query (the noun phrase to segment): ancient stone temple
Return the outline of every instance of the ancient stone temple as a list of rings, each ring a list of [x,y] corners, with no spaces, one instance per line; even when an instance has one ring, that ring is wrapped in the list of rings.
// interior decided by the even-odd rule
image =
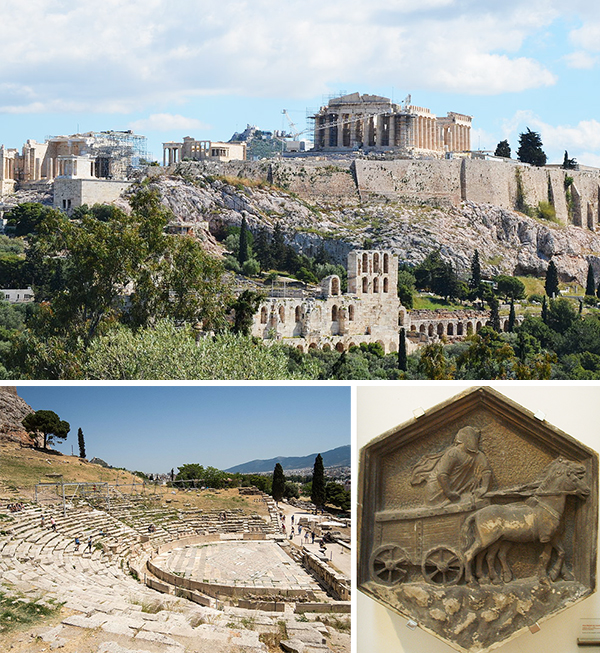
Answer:
[[[163,166],[172,165],[186,160],[201,161],[215,161],[226,162],[234,160],[246,160],[246,143],[242,142],[217,142],[206,140],[197,140],[191,137],[185,136],[182,142],[169,142],[163,143]]]
[[[376,250],[353,250],[348,257],[348,293],[341,293],[341,279],[335,274],[322,280],[320,296],[308,297],[301,292],[295,294],[291,291],[276,293],[264,301],[254,319],[252,335],[265,339],[275,339],[305,351],[309,348],[334,349],[344,351],[355,345],[379,342],[386,353],[398,350],[398,320],[400,305],[397,294],[398,260],[390,251]]]
[[[371,151],[392,151],[404,156],[442,158],[448,153],[466,152],[470,150],[471,116],[450,112],[444,117],[437,117],[429,109],[412,105],[409,96],[401,105],[381,96],[353,93],[333,99],[314,116],[314,150],[326,152],[344,152],[356,150]]]
[[[460,651],[473,653],[496,647],[523,632],[540,630],[540,623],[595,592],[598,515],[598,453],[546,422],[543,415],[531,413],[489,387],[476,387],[426,411],[417,411],[416,417],[370,441],[361,451],[359,479],[359,518],[358,587],[367,595],[410,620],[412,627],[417,626]]]

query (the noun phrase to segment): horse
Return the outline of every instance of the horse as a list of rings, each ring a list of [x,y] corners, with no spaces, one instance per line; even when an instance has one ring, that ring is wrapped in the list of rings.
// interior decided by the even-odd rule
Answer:
[[[489,505],[474,512],[465,521],[463,527],[465,571],[465,580],[469,583],[473,582],[472,562],[476,559],[476,577],[482,577],[482,563],[485,556],[492,582],[499,581],[495,565],[496,555],[500,561],[502,569],[502,580],[507,583],[514,577],[507,561],[508,551],[513,543],[539,542],[544,545],[537,570],[537,577],[543,581],[554,580],[558,577],[565,555],[560,539],[560,528],[567,495],[573,495],[585,500],[591,491],[585,481],[586,469],[583,464],[559,458],[553,461],[546,469],[532,496],[528,500],[502,505]],[[558,558],[549,576],[548,567],[553,548],[557,550]],[[474,536],[473,542],[468,545],[472,532]]]

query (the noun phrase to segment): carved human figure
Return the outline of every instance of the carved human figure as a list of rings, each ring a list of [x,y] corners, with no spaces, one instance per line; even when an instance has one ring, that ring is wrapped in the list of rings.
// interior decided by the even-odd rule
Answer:
[[[413,468],[411,483],[417,485],[425,482],[426,499],[430,505],[446,505],[452,502],[482,498],[488,492],[492,475],[492,471],[485,455],[479,448],[481,432],[476,428],[468,426],[459,430],[452,445],[445,450],[436,454],[424,456]]]

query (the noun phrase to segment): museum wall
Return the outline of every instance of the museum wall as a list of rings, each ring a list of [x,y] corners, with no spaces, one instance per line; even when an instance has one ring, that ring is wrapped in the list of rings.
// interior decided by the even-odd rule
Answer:
[[[600,451],[600,385],[557,385],[550,383],[535,386],[514,382],[489,384],[494,389],[533,412],[543,411],[546,421],[597,451]],[[357,388],[357,451],[373,438],[413,418],[413,410],[420,408],[427,410],[473,386],[451,383],[428,384],[394,386],[366,386]],[[406,619],[389,610],[361,592],[357,592],[354,635],[359,653],[452,653],[453,648],[418,628],[414,630],[408,628]],[[540,623],[541,630],[534,634],[525,632],[497,648],[502,653],[538,653],[542,650],[553,650],[562,653],[575,653],[580,650],[577,645],[581,619],[600,617],[600,595],[596,593],[572,607]]]

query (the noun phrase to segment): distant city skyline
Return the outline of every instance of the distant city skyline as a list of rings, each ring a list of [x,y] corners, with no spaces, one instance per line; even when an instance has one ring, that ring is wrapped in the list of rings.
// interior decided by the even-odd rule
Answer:
[[[560,163],[565,149],[581,163],[600,167],[600,122],[596,116],[600,54],[600,8],[587,0],[509,0],[502,2],[463,0],[386,1],[332,0],[327,3],[310,0],[239,2],[224,0],[216,5],[208,0],[164,0],[97,3],[89,0],[70,5],[57,0],[32,0],[26,13],[18,3],[3,7],[3,36],[0,49],[0,144],[17,149],[28,139],[43,141],[46,136],[89,131],[130,129],[147,136],[153,157],[162,161],[162,142],[180,139],[186,135],[209,140],[226,140],[250,124],[266,130],[290,129],[281,111],[286,108],[300,131],[304,129],[307,109],[314,110],[341,91],[379,94],[400,102],[410,93],[413,104],[429,108],[439,116],[451,111],[473,115],[472,149],[494,150],[499,140],[508,139],[515,157],[519,135],[527,127],[540,132],[550,162]]]
[[[279,456],[301,456],[350,444],[350,388],[345,386],[134,386],[19,385],[16,392],[35,410],[52,410],[69,423],[71,429],[67,440],[54,446],[63,453],[78,455],[77,431],[80,427],[84,433],[87,459],[98,457],[112,466],[150,473],[165,473],[186,463],[194,463],[224,469],[255,459],[267,459]]]

